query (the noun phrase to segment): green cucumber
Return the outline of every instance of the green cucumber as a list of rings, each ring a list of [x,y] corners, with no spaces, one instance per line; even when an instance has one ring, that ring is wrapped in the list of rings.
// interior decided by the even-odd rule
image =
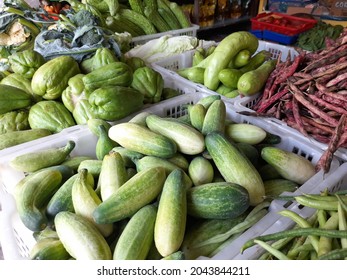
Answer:
[[[112,260],[112,255],[111,250],[105,239],[95,226],[88,220],[74,213],[65,211],[58,213],[55,217],[54,222],[57,233],[66,250],[71,256],[77,260]]]
[[[202,156],[195,156],[191,161],[189,165],[188,172],[189,176],[191,179],[194,185],[196,186],[212,182],[214,177],[214,169],[212,163],[207,159]]]
[[[157,218],[156,218],[154,230],[154,242],[160,254],[164,257],[168,256],[179,250],[183,240],[185,231],[187,215],[187,207],[186,188],[184,182],[184,172],[179,169],[175,169],[168,175],[162,190],[158,206]]]
[[[157,208],[154,204],[149,204],[139,209],[130,219],[123,230],[116,244],[115,249],[113,255],[113,260],[145,260],[149,252],[150,248],[153,243],[154,237],[154,227],[156,219],[157,213]]]
[[[206,112],[206,113],[203,124],[202,130],[202,134],[205,135],[212,132],[217,132],[224,133],[226,120],[226,106],[223,100],[215,100],[209,107]]]
[[[7,148],[24,143],[44,137],[52,134],[49,130],[45,129],[27,129],[29,130],[9,131],[5,133],[1,134],[0,135],[0,150]]]
[[[212,219],[229,219],[237,217],[244,213],[249,207],[249,195],[247,190],[240,185],[228,182],[218,182],[216,183],[210,183],[197,186],[190,188],[187,192],[187,209],[188,215],[199,218]]]
[[[97,206],[93,213],[94,220],[99,224],[106,223],[112,223],[130,217],[141,208],[149,203],[157,197],[161,191],[166,178],[166,173],[164,167],[156,167],[140,171],[130,179],[110,197]]]
[[[261,143],[266,137],[267,133],[265,130],[258,126],[248,123],[236,123],[234,124],[230,124],[226,125],[225,129],[225,133],[232,141],[236,142],[247,143],[253,145]]]
[[[205,136],[206,147],[216,166],[226,182],[236,183],[247,189],[250,199],[250,203],[252,206],[256,205],[264,200],[265,191],[262,178],[256,168],[242,152],[222,134],[217,132],[212,132]]]
[[[40,240],[36,243],[35,244],[30,251],[30,259],[33,260],[67,260],[71,257],[67,251],[66,250],[61,241],[57,238],[45,238]]]

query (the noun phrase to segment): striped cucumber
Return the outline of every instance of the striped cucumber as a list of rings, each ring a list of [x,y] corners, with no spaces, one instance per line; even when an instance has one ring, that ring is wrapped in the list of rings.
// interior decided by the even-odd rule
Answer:
[[[38,241],[35,244],[30,251],[30,259],[33,260],[67,260],[71,257],[67,251],[66,250],[61,241],[57,238],[45,238]]]
[[[268,180],[264,181],[265,193],[266,197],[270,197],[269,198],[278,196],[284,192],[295,192],[299,186],[300,185],[292,181],[285,179],[271,179],[273,180]]]
[[[217,168],[227,183],[228,182],[235,183],[240,185],[247,189],[250,199],[250,204],[253,206],[263,201],[265,192],[263,181],[259,173],[255,167],[244,154],[241,153],[237,147],[226,138],[223,134],[216,132],[212,132],[205,136],[206,147]]]
[[[156,219],[157,213],[157,207],[153,204],[149,204],[139,209],[130,219],[123,230],[116,244],[115,249],[113,255],[113,260],[145,260],[149,252],[150,248],[153,243],[154,237],[154,227]]]
[[[217,132],[224,133],[226,120],[226,106],[223,100],[215,100],[209,107],[206,112],[206,113],[203,124],[202,130],[202,134],[205,135],[212,132]]]
[[[193,127],[200,131],[202,131],[204,119],[206,114],[207,109],[206,109],[204,105],[200,104],[194,104],[188,107],[188,112],[191,124]]]
[[[161,134],[155,132],[141,125],[135,123],[127,122],[114,125],[109,130],[109,134],[110,138],[114,140],[123,147],[136,152],[146,155],[151,155],[166,158],[172,157],[177,151],[177,147],[174,141],[167,137]]]
[[[166,173],[164,167],[156,167],[140,171],[130,179],[110,197],[99,205],[97,207],[93,213],[93,216],[96,222],[100,224],[105,223],[112,223],[131,216],[141,208],[149,203],[157,197],[161,191],[166,178]]]
[[[187,192],[187,209],[188,215],[199,218],[212,219],[229,219],[237,217],[244,213],[249,207],[249,195],[247,190],[243,187],[237,184],[228,182],[218,182],[214,183],[210,183],[197,186],[190,188]]]
[[[62,147],[55,148],[51,148],[34,152],[29,152],[22,155],[17,156],[10,161],[10,166],[15,169],[20,171],[27,172],[33,172],[49,166],[57,165],[61,163],[66,160],[68,156],[75,147],[75,141],[68,141],[66,145]]]
[[[83,217],[71,212],[64,211],[59,213],[55,217],[54,222],[57,233],[66,250],[71,256],[77,260],[112,260],[112,253],[110,248],[105,239],[93,223]]]
[[[170,162],[181,168],[182,170],[187,171],[188,171],[189,164],[188,160],[184,155],[180,153],[176,153],[175,155],[167,159]]]
[[[179,169],[175,169],[168,175],[162,190],[160,197],[157,216],[154,229],[154,242],[160,254],[164,257],[166,257],[175,252],[180,248],[184,237],[187,215],[187,207],[186,188],[184,182],[184,172]]]
[[[142,158],[144,155],[138,152],[133,151],[129,149],[125,148],[121,146],[119,146],[112,149],[112,152],[116,152],[120,154],[126,167],[135,167],[135,160]]]
[[[173,118],[165,118],[152,114],[146,118],[147,125],[150,130],[169,138],[176,143],[178,151],[184,154],[191,155],[195,155],[200,153],[204,151],[205,147],[204,138],[201,132],[197,130],[191,126],[181,122]]]

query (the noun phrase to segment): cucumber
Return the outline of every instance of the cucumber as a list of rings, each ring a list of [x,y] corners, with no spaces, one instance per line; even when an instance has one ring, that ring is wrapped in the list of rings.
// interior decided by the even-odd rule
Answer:
[[[274,69],[276,66],[277,61],[275,60],[268,60],[256,69],[245,73],[240,77],[237,84],[237,88],[240,93],[246,96],[250,96],[255,94],[261,91],[261,90],[264,86],[270,74]]]
[[[190,188],[187,192],[187,209],[188,215],[199,218],[212,219],[229,219],[237,217],[244,213],[249,207],[249,195],[247,190],[240,185],[228,182],[218,182],[216,183],[210,183],[197,186]]]
[[[161,260],[184,260],[186,259],[185,256],[184,252],[180,251],[177,251],[165,257],[161,258]]]
[[[27,129],[29,130],[9,131],[5,133],[1,134],[0,135],[0,150],[7,148],[24,143],[44,137],[52,134],[49,130],[45,129]]]
[[[233,124],[230,124],[226,125],[225,129],[225,133],[231,140],[235,142],[246,143],[253,145],[259,144],[260,143],[266,138],[267,134],[267,132],[263,129],[262,128],[252,124],[248,123],[237,123]]]
[[[88,160],[83,160],[79,165],[77,171],[78,172],[83,169],[87,169],[88,171],[88,173],[92,174],[95,179],[96,179],[99,177],[101,170],[102,164],[102,160],[94,159],[86,159]]]
[[[47,169],[48,170],[40,170],[25,177],[15,185],[14,194],[16,204],[19,217],[23,223],[29,230],[36,231],[43,230],[47,225],[48,220],[44,210],[50,199],[60,186],[62,181],[62,176],[59,171]]]
[[[40,240],[36,243],[35,244],[30,251],[30,259],[33,260],[67,260],[71,257],[67,251],[66,250],[61,241],[57,238],[45,238]]]
[[[304,157],[293,152],[286,151],[280,148],[276,147],[264,147],[261,151],[261,157],[268,163],[273,166],[284,179],[290,180],[299,184],[303,184],[312,177],[316,173],[314,164],[310,161]]]
[[[95,149],[96,151],[96,158],[100,160],[103,160],[104,156],[108,154],[112,149],[113,148],[118,145],[118,144],[108,137],[108,130],[102,125],[101,124],[98,128],[99,130],[99,134]]]
[[[101,202],[101,200],[94,189],[94,185],[91,185],[88,179],[88,171],[85,169],[81,169],[78,173],[77,177],[73,184],[71,192],[72,200],[75,213],[84,218],[88,220],[95,225],[97,229],[101,232],[102,235],[106,237],[110,235],[113,230],[113,226],[111,223],[103,224],[99,223],[95,223],[92,214],[95,209]]]
[[[187,230],[182,244],[181,249],[185,256],[186,260],[194,260],[201,256],[212,257],[210,254],[221,245],[224,243],[222,242],[218,242],[208,245],[200,246],[200,242],[201,243],[213,237],[217,236],[226,232],[244,220],[244,214],[238,217],[233,219],[204,219],[198,220],[190,226]]]
[[[13,168],[20,171],[27,172],[32,172],[37,171],[43,168],[59,164],[66,160],[68,156],[75,147],[75,141],[68,141],[64,147],[54,148],[47,149],[34,152],[29,152],[22,155],[17,156],[11,160],[9,164]]]
[[[112,255],[111,250],[105,239],[95,226],[88,220],[74,213],[65,211],[58,213],[55,217],[54,222],[57,233],[66,250],[71,256],[77,260],[112,260]]]
[[[243,74],[240,70],[236,69],[229,68],[225,68],[218,73],[218,77],[221,83],[225,86],[229,88],[237,88],[237,84],[239,79],[242,75]]]
[[[223,134],[216,132],[212,132],[205,136],[206,147],[217,168],[227,183],[228,182],[235,183],[240,185],[247,189],[250,199],[250,205],[254,206],[263,201],[265,192],[263,181],[259,173],[255,167],[244,154],[240,152],[238,148],[226,138]]]
[[[154,242],[160,254],[164,257],[171,255],[179,249],[183,240],[185,231],[187,215],[187,209],[186,188],[184,182],[184,172],[179,169],[174,169],[167,177],[161,193],[158,208],[157,217],[155,222],[154,233]]]
[[[215,100],[209,107],[206,112],[206,113],[203,124],[202,130],[202,134],[205,135],[212,132],[217,132],[224,133],[226,120],[226,106],[223,100]]]
[[[123,160],[126,167],[135,167],[135,160],[142,158],[144,155],[138,152],[133,151],[120,146],[119,146],[112,148],[112,152],[116,152],[120,154],[121,155]]]
[[[201,132],[197,130],[191,126],[183,123],[172,118],[165,118],[152,114],[146,118],[146,122],[149,129],[170,139],[177,145],[177,151],[187,155],[195,155],[200,153],[204,151],[205,147],[204,138]]]
[[[221,100],[221,96],[216,94],[214,95],[208,95],[199,99],[199,101],[195,104],[200,104],[204,106],[207,110],[211,104],[215,101],[217,100]]]
[[[93,213],[94,220],[99,224],[108,223],[112,223],[130,217],[141,208],[149,203],[157,197],[161,191],[166,178],[166,173],[164,167],[156,167],[140,171],[130,179],[110,197],[97,206]]]
[[[137,172],[139,172],[150,168],[157,167],[162,167],[165,169],[166,175],[167,176],[173,171],[176,169],[179,169],[179,167],[173,163],[165,159],[160,158],[158,157],[150,156],[146,156],[136,161],[136,166]],[[184,176],[183,182],[185,186],[187,189],[191,187],[192,187],[193,184],[191,179],[183,170],[183,178]]]
[[[180,168],[185,171],[188,171],[189,163],[187,159],[184,155],[180,153],[176,153],[174,156],[167,159],[170,162],[174,164]]]
[[[72,168],[76,173],[81,162],[85,160],[89,160],[93,159],[92,157],[88,156],[73,156],[68,158],[60,164],[66,166]]]
[[[298,184],[292,181],[285,179],[271,179],[273,180],[268,180],[264,181],[265,193],[266,197],[275,197],[283,193],[284,192],[295,192],[299,186]]]
[[[92,119],[94,118],[87,120],[87,125],[90,131],[95,135],[99,137],[99,133],[100,131],[99,127],[100,125],[104,126],[105,130],[108,131],[111,126],[111,124],[106,121],[102,119]]]
[[[188,107],[188,112],[191,124],[193,127],[200,131],[202,131],[203,124],[207,109],[201,104],[195,104]]]
[[[194,185],[196,186],[212,182],[214,177],[214,170],[213,166],[210,161],[205,158],[202,156],[195,156],[191,161],[189,165],[188,172],[189,176],[191,179]]]
[[[109,130],[109,137],[115,141],[123,147],[128,149],[145,155],[149,155],[161,157],[166,158],[172,157],[177,151],[177,147],[174,141],[164,135],[160,134],[145,127],[136,123],[127,122],[114,125]]]
[[[101,171],[99,177],[98,183],[100,190],[101,199],[104,201],[109,197],[128,180],[128,174],[122,157],[119,153],[115,152],[111,152],[111,153],[105,156],[102,163]]]
[[[149,252],[150,248],[153,243],[154,237],[154,227],[156,219],[157,213],[157,208],[154,204],[149,204],[139,209],[130,219],[123,230],[116,244],[115,249],[113,255],[113,260],[145,260]]]

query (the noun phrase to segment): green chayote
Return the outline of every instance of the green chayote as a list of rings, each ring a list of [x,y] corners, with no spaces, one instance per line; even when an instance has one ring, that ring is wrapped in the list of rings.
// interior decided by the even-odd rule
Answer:
[[[118,60],[115,54],[110,49],[106,48],[99,48],[92,57],[84,60],[80,63],[80,67],[83,73],[89,73],[98,68],[105,65],[109,64],[109,63],[118,61]]]
[[[30,128],[28,120],[28,111],[26,110],[15,110],[0,115],[0,134],[6,133],[10,131],[14,131],[25,130]]]
[[[134,71],[133,76],[131,87],[140,91],[144,96],[144,103],[156,103],[160,101],[164,85],[164,80],[161,74],[148,66],[144,66],[139,68]]]
[[[68,85],[62,93],[61,97],[63,103],[67,109],[71,112],[73,112],[73,111],[76,106],[76,104],[82,100],[87,99],[87,98],[84,91],[84,84],[82,79],[84,75],[85,74],[77,74],[69,79],[68,81]]]
[[[35,72],[39,67],[45,63],[45,60],[43,56],[39,53],[31,49],[30,49],[19,52],[16,52],[11,55],[8,57],[11,68],[13,72],[19,74],[25,78],[30,79],[32,78]]]

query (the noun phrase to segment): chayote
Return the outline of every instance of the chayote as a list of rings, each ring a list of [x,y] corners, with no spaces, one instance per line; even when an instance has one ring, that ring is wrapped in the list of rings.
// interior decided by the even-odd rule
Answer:
[[[143,107],[143,101],[144,97],[142,93],[137,90],[130,87],[116,86],[111,86],[107,87],[102,87],[95,90],[91,93],[88,99],[95,118],[102,119],[108,121],[113,121],[118,120],[127,116],[132,113],[137,111]]]
[[[73,111],[73,116],[77,124],[82,125],[87,123],[89,119],[94,119],[95,117],[95,115],[89,102],[87,99],[82,99],[84,100],[79,100],[81,101],[77,103]]]
[[[32,96],[25,91],[19,88],[13,86],[2,84],[0,84],[0,114],[3,114],[14,110],[27,108],[31,105],[33,101]]]
[[[68,85],[62,93],[61,98],[63,103],[67,109],[71,112],[73,112],[77,104],[82,100],[87,99],[84,89],[84,84],[82,79],[84,75],[80,73],[72,77],[68,80]]]
[[[8,57],[10,65],[11,68],[13,72],[19,74],[23,77],[27,79],[31,79],[38,68],[46,62],[43,56],[39,53],[31,49],[30,49],[25,50],[20,52],[16,52],[12,54]]]
[[[125,63],[131,68],[133,72],[137,69],[142,67],[146,66],[146,64],[144,60],[142,58],[133,56],[134,57],[126,57],[125,59]]]
[[[70,78],[80,73],[79,64],[72,57],[63,55],[52,59],[43,64],[42,66],[37,69],[32,78],[31,83],[32,89],[34,93],[43,97],[44,99],[51,100],[59,99],[64,89],[68,86],[68,82]]]
[[[98,48],[93,56],[90,58],[83,60],[80,64],[81,71],[84,73],[89,73],[96,69],[108,64],[112,62],[114,62],[118,61],[118,60],[114,52],[107,48]]]
[[[0,115],[0,134],[6,133],[10,131],[16,131],[30,129],[29,123],[28,120],[28,110],[14,110]]]
[[[139,68],[134,71],[133,75],[133,79],[131,85],[132,88],[136,89],[141,92],[144,96],[144,103],[156,103],[160,101],[164,85],[164,80],[161,74],[148,66],[144,66]]]
[[[43,100],[36,103],[30,108],[29,113],[28,120],[31,128],[35,129],[36,128],[41,128],[49,130],[53,133],[57,133],[64,129],[72,126],[76,124],[73,117],[67,108],[61,102],[53,100]]]

